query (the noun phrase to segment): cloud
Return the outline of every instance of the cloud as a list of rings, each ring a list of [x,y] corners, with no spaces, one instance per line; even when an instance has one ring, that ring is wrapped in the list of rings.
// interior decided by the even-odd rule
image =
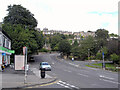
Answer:
[[[90,14],[96,14],[101,15],[99,16],[106,14],[111,15],[115,16],[113,15],[118,15],[118,11],[110,12],[100,12],[95,11],[91,12],[87,12]]]
[[[89,30],[94,31],[100,28],[104,28],[108,30],[109,30],[110,33],[117,33],[118,29],[117,28],[117,24],[118,16],[117,18],[118,11],[117,13],[118,7],[118,0],[103,0],[105,1],[99,0],[1,0],[0,7],[1,8],[0,11],[0,21],[6,16],[7,12],[6,10],[8,5],[19,4],[31,11],[35,16],[38,22],[38,27],[42,29],[45,27],[49,28],[47,29],[63,30],[74,31],[72,32],[79,31],[87,31]]]

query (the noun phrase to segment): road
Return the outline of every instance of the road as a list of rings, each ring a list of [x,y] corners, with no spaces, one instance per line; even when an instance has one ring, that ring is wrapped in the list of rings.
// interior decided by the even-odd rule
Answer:
[[[55,83],[49,84],[42,86],[37,87],[40,88],[67,88],[71,89],[76,88],[74,89],[87,88],[118,88],[118,84],[119,84],[118,81],[118,73],[114,72],[107,71],[99,69],[92,68],[80,66],[78,63],[78,65],[71,61],[66,61],[62,59],[60,59],[56,56],[60,55],[57,53],[55,53],[51,54],[42,54],[33,56],[35,57],[35,62],[31,63],[30,64],[32,69],[35,68],[37,73],[35,74],[38,75],[40,74],[37,72],[37,69],[39,72],[39,63],[43,61],[45,61],[49,63],[52,67],[52,71],[47,71],[46,74],[47,74],[46,77],[53,78],[58,78],[58,81]]]

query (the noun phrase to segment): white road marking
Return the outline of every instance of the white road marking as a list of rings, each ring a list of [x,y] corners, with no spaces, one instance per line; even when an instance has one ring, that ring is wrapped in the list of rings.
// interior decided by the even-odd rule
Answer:
[[[99,77],[103,78],[110,79],[114,80],[114,78],[107,77],[102,75],[99,75]]]
[[[32,70],[34,74],[38,77],[40,77],[40,70],[36,68],[31,68],[31,72]],[[53,78],[47,74],[46,74],[45,78]]]
[[[78,75],[79,75],[83,76],[88,77],[88,75],[78,73]]]
[[[52,64],[55,64],[53,61]]]
[[[73,71],[66,70],[64,69],[65,72],[71,72]]]
[[[62,81],[58,81],[60,82],[56,83],[67,88],[72,88],[70,89],[74,88],[79,89],[79,88],[75,86]]]
[[[88,72],[90,71],[83,70],[79,70],[84,72]]]
[[[65,84],[57,83],[58,84],[66,88],[70,88],[70,87],[63,85]]]
[[[71,65],[76,66],[74,67],[78,67],[80,66],[72,63],[68,63]]]
[[[119,84],[120,84],[120,83],[108,80],[103,79],[99,79],[101,80],[112,83]]]

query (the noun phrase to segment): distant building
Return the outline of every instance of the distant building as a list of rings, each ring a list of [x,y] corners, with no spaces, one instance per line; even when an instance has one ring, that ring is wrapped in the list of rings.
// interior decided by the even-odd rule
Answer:
[[[72,32],[65,31],[57,30],[48,30],[48,28],[44,28],[43,30],[43,34],[48,35],[52,35],[56,33],[67,35],[71,35],[70,34],[72,35]]]
[[[10,55],[16,51],[12,50],[11,49],[11,39],[2,29],[1,27],[0,30],[0,69],[1,71],[1,67],[2,65],[6,65],[6,66],[10,64]]]
[[[36,28],[34,29],[40,32],[41,31],[40,28]]]
[[[82,32],[74,32],[73,35],[75,36],[74,39],[80,39],[78,40],[85,38],[89,36],[91,36],[95,37],[95,32],[90,31],[88,32],[80,31]]]

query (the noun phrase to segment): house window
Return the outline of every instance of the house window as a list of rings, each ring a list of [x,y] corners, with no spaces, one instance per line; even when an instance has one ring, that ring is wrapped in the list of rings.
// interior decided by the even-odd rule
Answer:
[[[5,37],[3,35],[2,39],[3,43],[3,47],[5,47]]]

